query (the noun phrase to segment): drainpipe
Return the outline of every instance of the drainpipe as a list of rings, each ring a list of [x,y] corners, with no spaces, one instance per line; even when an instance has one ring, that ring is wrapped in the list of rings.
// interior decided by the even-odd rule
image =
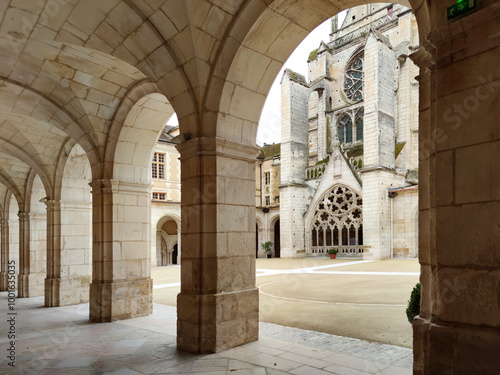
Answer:
[[[397,197],[397,192],[389,190],[388,191],[388,196],[390,200],[390,259],[393,259],[393,246],[394,238],[393,240],[394,232],[394,223],[393,214],[394,216],[393,207],[393,198]]]

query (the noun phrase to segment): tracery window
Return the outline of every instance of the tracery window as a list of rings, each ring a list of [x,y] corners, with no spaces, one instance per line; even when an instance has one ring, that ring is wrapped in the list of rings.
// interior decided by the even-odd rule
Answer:
[[[310,252],[315,253],[326,253],[329,248],[336,248],[340,254],[349,254],[351,255],[363,253],[362,206],[362,199],[358,193],[343,185],[336,185],[330,191],[317,205],[310,231],[311,235],[311,247]]]
[[[348,99],[354,102],[362,101],[363,97],[363,59],[363,55],[359,55],[354,58],[352,62],[346,71],[344,79],[344,91]]]

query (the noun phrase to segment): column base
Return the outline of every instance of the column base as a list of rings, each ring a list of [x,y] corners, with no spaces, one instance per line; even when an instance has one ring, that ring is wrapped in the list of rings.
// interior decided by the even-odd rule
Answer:
[[[85,303],[89,302],[89,292],[90,276],[83,277],[75,277],[70,279],[48,278],[45,279],[45,307],[57,307]]]
[[[8,273],[3,271],[1,272],[0,273],[0,291],[8,291],[8,282],[7,284],[8,278]]]
[[[469,326],[439,325],[417,317],[413,323],[414,345],[414,375],[434,373],[445,374],[497,374],[500,367],[500,357],[497,352],[500,347],[500,335],[498,335],[498,327],[489,328]]]
[[[19,298],[35,297],[44,295],[44,274],[34,273],[32,274],[27,274],[19,275],[18,293]]]
[[[151,278],[143,279],[129,281],[103,283],[93,282],[90,287],[90,314],[89,318],[91,322],[109,322],[137,317],[146,316],[152,313],[152,287],[153,283]]]
[[[259,327],[259,290],[255,289],[218,294],[198,295],[188,295],[180,293],[177,298],[177,349],[191,353],[217,353],[233,347],[257,340]]]

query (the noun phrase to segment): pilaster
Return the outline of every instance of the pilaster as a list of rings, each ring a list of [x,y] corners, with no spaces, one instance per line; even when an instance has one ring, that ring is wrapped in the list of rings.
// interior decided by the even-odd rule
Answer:
[[[500,234],[495,224],[500,220],[500,196],[498,192],[500,169],[495,157],[500,149],[500,131],[497,120],[500,115],[497,97],[500,90],[500,75],[497,64],[499,41],[500,4],[495,3],[462,18],[447,23],[441,29],[433,31],[424,45],[425,50],[412,57],[420,67],[420,175],[426,179],[420,181],[420,252],[422,295],[421,312],[414,322],[414,374],[441,373],[471,373],[492,374],[498,372],[500,361],[498,356],[500,320],[500,296],[497,291],[500,280],[498,246]]]
[[[19,258],[18,293],[18,297],[23,298],[30,297],[30,272],[31,268],[30,259],[30,216],[29,212],[18,212],[19,224]]]
[[[50,307],[63,306],[61,299],[60,286],[61,282],[61,202],[58,200],[49,200],[45,202],[47,211],[47,276],[45,280],[45,306]]]
[[[0,220],[1,230],[1,258],[0,281],[0,291],[8,291],[8,272],[9,250],[9,220]]]

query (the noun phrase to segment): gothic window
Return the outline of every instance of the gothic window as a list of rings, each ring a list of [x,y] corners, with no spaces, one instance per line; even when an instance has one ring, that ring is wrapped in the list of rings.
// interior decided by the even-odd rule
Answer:
[[[354,102],[362,101],[363,97],[363,55],[359,55],[353,59],[352,62],[346,71],[344,79],[344,91],[348,99]]]
[[[351,117],[347,114],[345,114],[340,117],[338,128],[339,138],[339,142],[340,144],[345,143],[351,143],[352,141],[352,122]]]
[[[364,140],[363,139],[363,129],[364,121],[363,123],[364,114],[364,110],[362,110],[357,114],[355,122],[356,124],[356,141]]]
[[[326,253],[329,248],[337,248],[340,254],[348,254],[362,253],[363,236],[362,231],[362,200],[360,196],[348,187],[343,185],[335,185],[324,197],[317,205],[310,231],[312,248],[310,251],[314,253]]]

